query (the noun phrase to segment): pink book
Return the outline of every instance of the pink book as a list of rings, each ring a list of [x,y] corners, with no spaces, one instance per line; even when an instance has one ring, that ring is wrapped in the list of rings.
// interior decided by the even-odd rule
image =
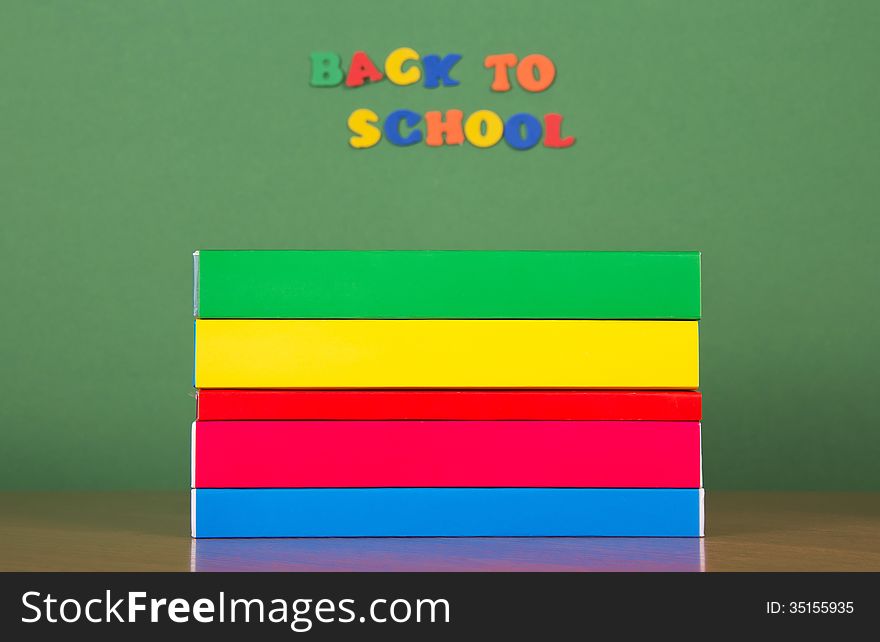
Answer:
[[[346,488],[369,487],[515,487],[698,488],[702,486],[700,423],[692,421],[196,421],[193,426],[193,487],[198,488]]]

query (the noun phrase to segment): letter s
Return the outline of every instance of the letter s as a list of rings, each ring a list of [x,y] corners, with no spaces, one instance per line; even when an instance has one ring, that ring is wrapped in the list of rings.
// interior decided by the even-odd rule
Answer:
[[[337,621],[341,623],[347,623],[355,621],[356,615],[352,609],[348,608],[347,604],[354,604],[354,600],[349,598],[341,599],[338,605],[339,610],[345,613],[351,617],[344,618],[338,618]]]
[[[370,109],[357,109],[349,116],[348,123],[349,129],[357,136],[352,136],[349,141],[351,146],[357,149],[368,148],[377,144],[381,138],[381,133],[379,129],[372,124],[380,121],[378,115]]]
[[[22,617],[21,621],[24,623],[32,623],[36,622],[40,620],[42,614],[41,610],[28,602],[28,596],[35,596],[39,597],[40,593],[33,591],[28,591],[22,595],[22,601],[23,605],[31,609],[36,612],[36,617],[29,619]]]

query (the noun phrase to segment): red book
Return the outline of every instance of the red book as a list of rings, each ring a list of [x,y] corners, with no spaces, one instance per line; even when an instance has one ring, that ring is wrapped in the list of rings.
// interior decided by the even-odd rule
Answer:
[[[197,421],[193,431],[193,485],[197,488],[338,488],[361,487],[529,487],[700,488],[701,484],[700,426],[699,422],[615,421]]]
[[[395,419],[424,420],[622,420],[699,421],[701,417],[701,393],[693,391],[565,390],[237,390],[212,389],[198,391],[197,417],[201,420],[372,420]]]

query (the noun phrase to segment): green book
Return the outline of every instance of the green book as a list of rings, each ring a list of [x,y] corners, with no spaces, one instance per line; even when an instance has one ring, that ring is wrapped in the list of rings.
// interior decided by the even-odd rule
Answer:
[[[700,319],[700,252],[454,251],[272,251],[204,250],[194,253],[194,313],[199,318],[472,319]]]

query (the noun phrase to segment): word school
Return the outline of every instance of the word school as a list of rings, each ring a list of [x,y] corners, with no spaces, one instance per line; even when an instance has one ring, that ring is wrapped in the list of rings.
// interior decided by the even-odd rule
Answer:
[[[353,110],[347,121],[352,135],[348,141],[354,149],[364,149],[376,146],[383,138],[393,145],[403,147],[423,143],[430,147],[468,143],[477,148],[491,148],[502,140],[515,150],[529,150],[542,142],[545,148],[568,148],[574,144],[575,137],[562,135],[563,116],[553,113],[544,114],[542,119],[528,113],[516,113],[505,120],[493,110],[481,109],[466,116],[461,110],[429,111],[422,114],[406,109],[392,110],[383,121],[376,112],[367,108]],[[462,55],[453,53],[442,56],[433,54],[422,56],[414,49],[403,47],[394,50],[387,56],[382,71],[364,51],[355,51],[346,70],[341,56],[333,52],[312,52],[310,85],[321,88],[345,87],[353,89],[385,80],[397,86],[409,86],[421,83],[424,88],[455,87],[461,83],[452,74]],[[492,92],[508,92],[515,85],[527,92],[536,93],[545,91],[554,83],[557,68],[549,57],[539,54],[530,54],[521,58],[512,53],[486,55],[482,65],[492,72],[490,88]]]

